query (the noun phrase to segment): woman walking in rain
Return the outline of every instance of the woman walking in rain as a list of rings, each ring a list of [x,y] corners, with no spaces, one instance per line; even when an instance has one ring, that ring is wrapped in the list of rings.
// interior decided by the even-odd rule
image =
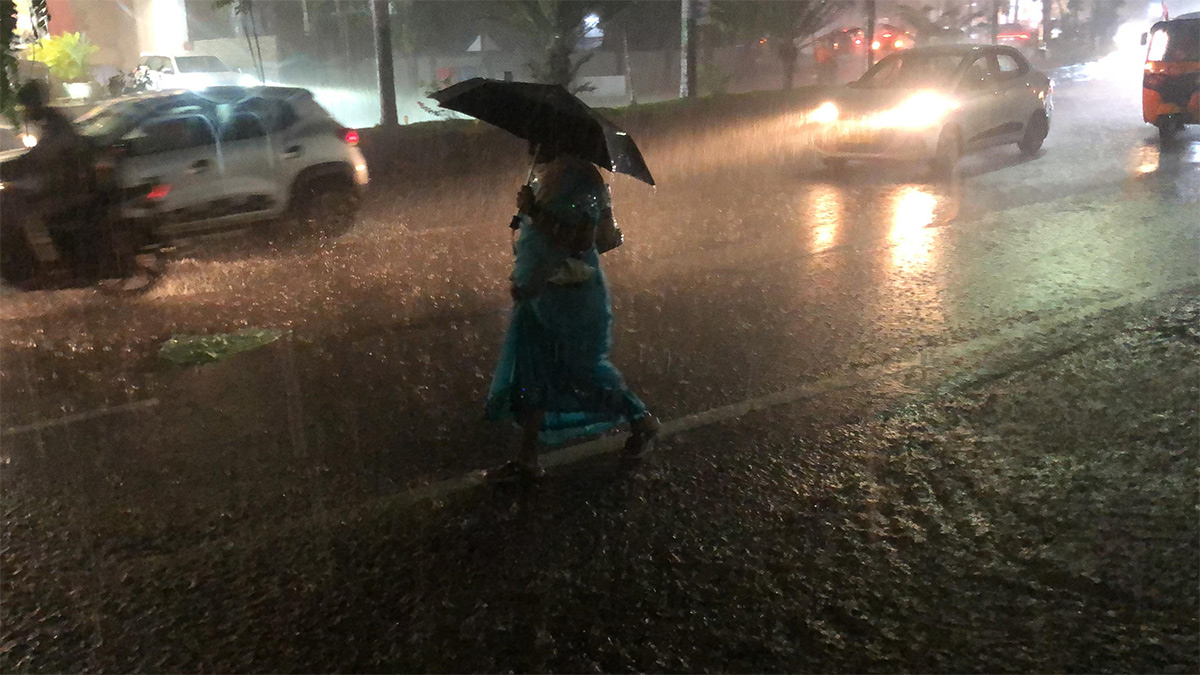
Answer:
[[[627,387],[621,374],[610,361],[612,313],[607,282],[601,268],[596,232],[614,231],[609,191],[593,163],[543,147],[535,151],[534,179],[518,195],[519,215],[513,225],[520,228],[514,244],[515,261],[511,278],[514,309],[488,399],[487,408],[491,420],[517,420],[522,430],[519,458],[498,470],[499,477],[541,477],[538,455],[539,443],[556,444],[575,437],[599,433],[628,421],[632,432],[624,448],[625,458],[639,458],[650,450],[660,427],[641,400]]]

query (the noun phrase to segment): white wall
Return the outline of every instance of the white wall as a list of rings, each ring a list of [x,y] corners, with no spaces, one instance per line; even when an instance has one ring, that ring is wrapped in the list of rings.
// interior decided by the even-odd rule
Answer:
[[[184,43],[188,42],[186,13],[183,0],[136,0],[132,3],[137,23],[138,40],[141,52],[178,53],[183,52]]]
[[[248,74],[257,74],[245,37],[197,40],[192,43],[193,49],[188,54],[216,56],[231,67],[241,69]],[[278,81],[279,71],[276,36],[260,36],[258,46],[261,52],[267,82]]]

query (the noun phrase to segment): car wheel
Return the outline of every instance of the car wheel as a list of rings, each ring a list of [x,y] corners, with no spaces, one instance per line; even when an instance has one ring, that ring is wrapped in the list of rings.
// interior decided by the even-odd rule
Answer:
[[[351,185],[342,181],[322,182],[311,180],[297,187],[293,199],[291,224],[298,234],[329,238],[340,236],[350,229],[355,222],[360,200],[358,194]]]
[[[1022,153],[1027,156],[1033,156],[1040,150],[1049,131],[1049,123],[1044,111],[1035,112],[1026,125],[1026,130],[1024,135],[1017,145]]]
[[[1182,121],[1172,117],[1164,116],[1156,123],[1161,140],[1172,140],[1176,134],[1183,131],[1185,125]]]
[[[165,263],[157,253],[147,253],[134,256],[124,264],[126,268],[118,277],[98,280],[96,286],[101,293],[118,296],[131,296],[146,293],[156,287],[165,275],[166,269]]]
[[[956,127],[946,126],[939,135],[936,152],[932,164],[932,171],[935,176],[944,177],[951,175],[963,153],[963,145],[960,133]]]

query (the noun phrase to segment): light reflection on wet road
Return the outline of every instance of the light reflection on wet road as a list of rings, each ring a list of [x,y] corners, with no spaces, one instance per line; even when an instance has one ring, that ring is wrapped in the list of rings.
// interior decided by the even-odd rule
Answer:
[[[928,181],[916,167],[853,168],[844,176],[832,176],[795,151],[802,137],[777,138],[796,123],[792,117],[675,138],[647,137],[646,155],[662,185],[655,190],[617,178],[613,194],[628,243],[607,261],[617,308],[617,363],[664,417],[673,417],[767,393],[826,373],[883,361],[931,345],[983,335],[1007,323],[1160,283],[1196,281],[1200,143],[1196,130],[1160,150],[1153,128],[1140,124],[1134,95],[1102,80],[1060,87],[1054,126],[1042,156],[1029,162],[1007,147],[964,160],[960,176],[948,182]],[[324,494],[385,493],[411,481],[470,469],[508,455],[509,443],[479,420],[481,402],[507,312],[507,222],[521,162],[421,194],[419,177],[379,175],[362,227],[330,245],[283,250],[251,249],[235,238],[232,253],[202,255],[173,265],[169,283],[147,298],[117,302],[84,290],[16,295],[6,291],[0,303],[4,340],[2,426],[7,429],[157,397],[157,406],[4,437],[4,454],[29,476],[58,480],[60,489],[116,480],[156,502],[173,493],[189,508],[259,499],[259,512],[298,508],[286,498],[319,483]],[[248,326],[290,329],[293,335],[283,344],[213,367],[180,374],[155,358],[158,343],[174,334],[228,331]],[[75,478],[63,481],[59,468],[77,466]]]

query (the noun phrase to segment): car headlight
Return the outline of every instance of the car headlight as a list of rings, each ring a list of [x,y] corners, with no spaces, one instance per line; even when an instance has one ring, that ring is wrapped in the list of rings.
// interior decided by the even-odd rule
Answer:
[[[809,121],[821,124],[832,124],[838,120],[840,114],[836,105],[832,102],[826,102],[823,103],[811,112],[808,116]]]
[[[916,129],[931,127],[940,123],[953,111],[959,107],[959,102],[935,92],[921,92],[914,95],[895,108],[886,112],[881,115],[882,126]]]
[[[21,134],[20,137],[22,144],[25,148],[31,148],[35,147],[38,143],[38,138],[31,134]]]

